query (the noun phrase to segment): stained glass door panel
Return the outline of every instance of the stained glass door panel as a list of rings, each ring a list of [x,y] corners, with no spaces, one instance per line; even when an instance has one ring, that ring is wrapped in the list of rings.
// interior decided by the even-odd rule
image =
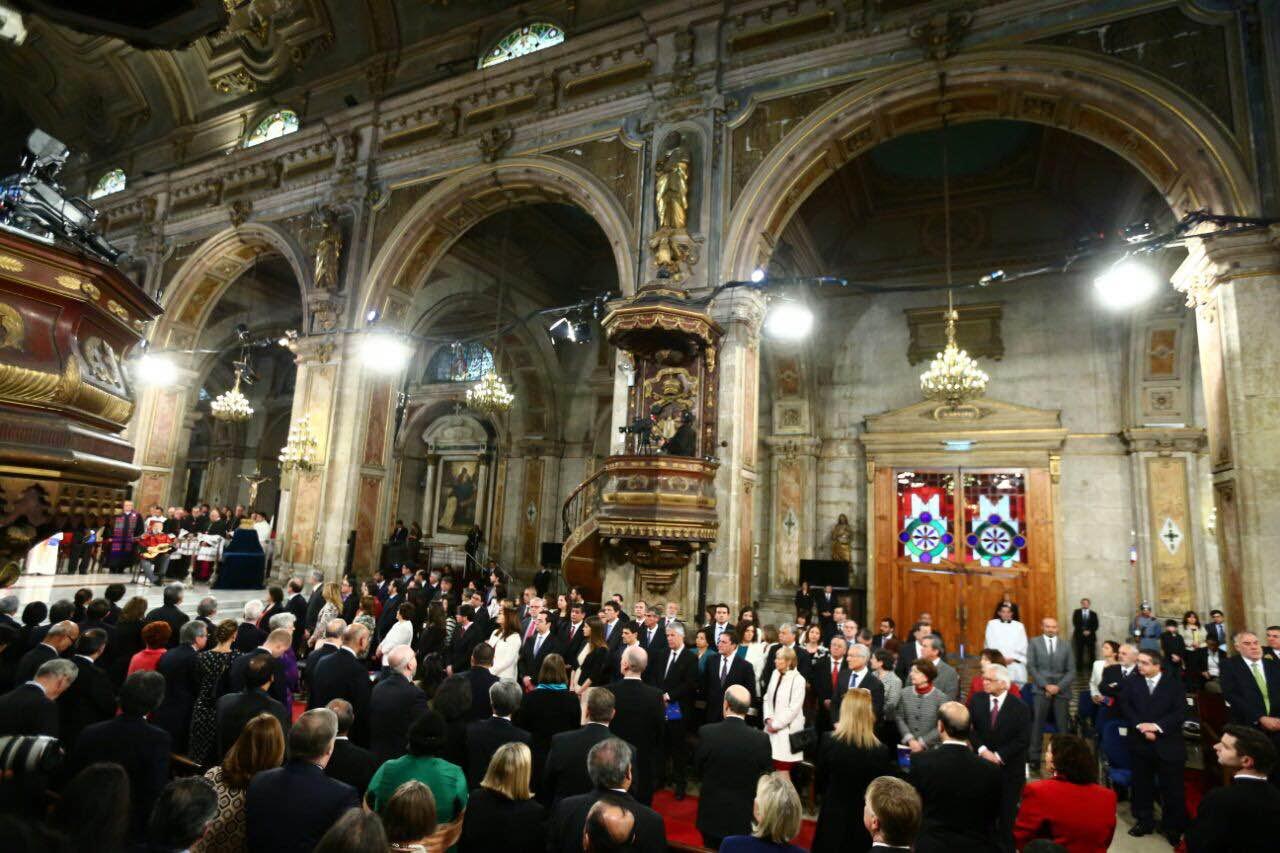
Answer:
[[[909,560],[925,564],[934,564],[954,558],[954,504],[955,472],[925,472],[899,471],[897,475],[897,501],[898,539],[901,555]]]
[[[1021,471],[976,472],[963,470],[961,477],[963,492],[965,559],[992,568],[1007,568],[1025,561],[1026,537],[1026,500],[1025,477]]]

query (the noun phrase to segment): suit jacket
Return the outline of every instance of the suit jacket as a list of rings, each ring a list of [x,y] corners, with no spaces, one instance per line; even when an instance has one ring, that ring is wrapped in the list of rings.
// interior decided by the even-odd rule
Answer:
[[[489,688],[499,680],[488,668],[477,667],[466,670],[472,693],[472,702],[465,719],[472,722],[489,718],[492,714],[492,710],[489,695]]]
[[[338,646],[328,643],[322,643],[308,653],[305,659],[305,664],[301,672],[301,679],[307,685],[309,693],[311,687],[312,679],[320,661],[337,650]]]
[[[151,717],[152,722],[170,733],[174,752],[186,753],[193,707],[200,688],[200,679],[196,664],[197,651],[191,644],[184,644],[171,649],[163,655],[157,664],[156,671],[164,676],[166,687],[164,700]]]
[[[539,801],[548,806],[565,798],[589,792],[593,786],[587,771],[587,759],[590,748],[613,735],[608,726],[596,723],[588,723],[580,728],[553,735],[545,765],[541,784],[536,786]]]
[[[577,729],[581,723],[582,712],[579,697],[568,689],[554,689],[545,687],[535,689],[525,695],[515,719],[518,726],[530,732],[532,739],[532,764],[531,785],[537,790],[551,745],[552,739],[556,734]]]
[[[267,649],[257,648],[234,659],[226,673],[221,694],[242,692],[245,688],[245,676],[250,660],[257,656],[271,656]],[[273,679],[267,691],[270,696],[283,706],[286,702],[287,685],[283,664],[278,658],[272,658]]]
[[[697,655],[688,646],[682,646],[680,653],[673,653],[668,647],[663,649],[662,653],[651,657],[650,664],[646,672],[646,680],[667,695],[671,703],[678,703],[681,710],[682,718],[686,719],[692,713],[697,696],[698,676]],[[675,661],[667,666],[673,654],[677,656]]]
[[[307,601],[306,613],[304,625],[306,629],[314,635],[316,630],[316,622],[325,602],[323,597],[322,590],[323,584],[318,584],[310,595]]]
[[[1125,681],[1137,672],[1136,666],[1131,668],[1129,675],[1125,675],[1121,664],[1114,664],[1104,667],[1099,685],[1099,692],[1112,699],[1118,701]]]
[[[291,725],[291,718],[284,706],[259,689],[247,689],[237,693],[227,694],[218,699],[216,707],[217,753],[220,760],[235,742],[250,720],[262,713],[268,713],[276,717],[280,723],[286,738]]]
[[[872,648],[875,649],[883,648],[895,654],[896,655],[901,647],[902,643],[896,636],[892,635],[887,636],[882,634],[877,634],[873,637],[872,644]]]
[[[1219,665],[1219,680],[1224,697],[1230,706],[1229,710],[1232,722],[1257,727],[1259,717],[1267,715],[1266,707],[1260,690],[1245,659],[1238,655],[1229,658],[1221,655]],[[1263,657],[1262,665],[1269,696],[1271,716],[1280,716],[1280,665]]]
[[[663,818],[657,813],[626,793],[593,789],[586,793],[566,798],[555,806],[548,821],[546,850],[550,853],[579,853],[582,849],[582,840],[587,815],[593,805],[601,799],[607,799],[625,806],[635,817],[635,841],[628,849],[637,853],[666,853],[667,847]]]
[[[164,621],[171,627],[171,633],[168,645],[171,649],[179,644],[180,635],[180,628],[191,619],[175,605],[162,605],[148,612],[143,619],[143,625],[158,621]]]
[[[943,745],[913,756],[908,779],[919,792],[923,803],[922,826],[916,838],[916,849],[922,853],[983,853],[998,848],[996,832],[1001,810],[1002,775],[997,766],[981,758],[967,746]]]
[[[832,731],[838,712],[838,698],[847,688],[848,672],[843,663],[838,667],[836,680],[834,684],[831,675],[831,657],[823,656],[814,662],[810,675],[817,712],[815,724],[823,731]],[[883,706],[883,683],[882,686],[882,700],[881,711]]]
[[[20,683],[17,687],[0,697],[0,735],[47,735],[60,738],[59,712],[55,702],[47,698],[42,688],[35,684]]]
[[[960,689],[959,676],[955,668],[940,658],[934,662],[937,672],[937,676],[933,685],[951,701],[959,701],[960,695]]]
[[[308,704],[309,708],[323,707],[336,698],[345,699],[352,704],[355,720],[350,735],[352,740],[363,747],[369,745],[370,719],[370,707],[372,687],[366,666],[345,648],[324,658],[317,667],[313,677],[311,693]]]
[[[397,620],[397,610],[400,604],[404,603],[407,598],[403,595],[398,594],[389,597],[384,603],[383,608],[376,624],[376,641],[380,642]],[[374,638],[371,638],[371,648],[375,646]],[[346,603],[344,601],[344,619],[345,617]],[[348,599],[355,597],[354,593]],[[348,619],[348,624],[352,621]],[[354,618],[354,609],[352,613]]]
[[[1248,853],[1274,848],[1280,835],[1280,790],[1265,780],[1237,777],[1229,786],[1211,789],[1202,800],[1195,818],[1185,836],[1188,853]]]
[[[142,837],[152,807],[168,780],[171,749],[171,738],[167,732],[139,717],[121,715],[105,721],[87,726],[81,733],[68,762],[69,776],[95,762],[113,762],[121,765],[129,776],[131,795],[131,828],[133,837]]]
[[[524,743],[532,748],[532,737],[528,731],[518,727],[508,720],[492,716],[488,719],[474,722],[467,726],[466,742],[468,759],[466,773],[469,787],[477,787],[487,771],[490,760],[499,747],[507,743],[516,742]]]
[[[429,708],[428,698],[422,690],[398,672],[390,671],[371,689],[369,711],[370,747],[379,764],[404,755],[407,751],[407,739],[409,727]]]
[[[902,642],[898,651],[898,659],[895,667],[895,671],[905,686],[909,683],[907,675],[912,665],[918,657],[916,640],[909,638]]]
[[[236,635],[232,645],[232,648],[245,654],[260,646],[266,641],[268,633],[250,622],[241,622],[237,629]]]
[[[611,630],[607,624],[603,629],[606,635],[606,644],[611,654],[617,650],[622,640],[622,630],[624,626],[628,624],[625,616],[620,616],[618,620],[614,623]]]
[[[534,650],[537,639],[537,634],[524,642],[521,647],[518,664],[518,671],[521,678],[528,676],[536,683],[542,664],[550,654],[563,654],[562,647],[554,631],[549,630],[536,654]]]
[[[499,850],[505,853],[546,853],[545,828],[545,808],[535,800],[513,800],[496,791],[482,788],[471,793],[468,800],[462,831],[457,847],[458,853],[488,853]]]
[[[651,659],[656,654],[666,651],[668,647],[666,636],[665,625],[660,619],[652,629],[653,635],[649,638],[649,628],[642,623],[639,627],[639,642]]]
[[[557,631],[564,651],[562,652],[569,668],[573,670],[577,665],[577,658],[586,640],[581,623],[574,629],[571,622],[567,620],[558,626]],[[569,639],[572,632],[573,638]]]
[[[270,850],[276,853],[311,853],[327,830],[348,810],[360,806],[355,787],[327,777],[322,769],[309,762],[292,759],[283,766],[258,773],[251,779],[245,798],[246,850]],[[287,807],[288,813],[287,820],[282,810]]]
[[[1219,642],[1220,648],[1225,649],[1229,648],[1228,643],[1229,634],[1227,633],[1225,623],[1219,624],[1211,622],[1205,623],[1206,633],[1206,637],[1216,637]]]
[[[1049,656],[1047,639],[1043,634],[1029,639],[1028,646],[1027,670],[1029,679],[1041,692],[1048,685],[1057,685],[1065,696],[1069,696],[1075,674],[1074,653],[1069,642],[1061,637],[1055,638],[1055,648],[1053,656]]]
[[[720,677],[720,669],[722,665],[722,656],[718,655],[708,663],[703,677],[702,693],[706,703],[705,723],[714,723],[723,720],[723,705],[724,693],[728,687],[737,684],[746,687],[750,693],[753,701],[757,698],[756,682],[753,668],[746,660],[736,655],[731,657],[727,676],[722,684]]]
[[[867,666],[859,684],[859,689],[866,689],[871,695],[874,713],[877,721],[883,720],[884,702],[884,685]],[[839,705],[848,690],[852,676],[852,672],[846,665],[842,665],[836,687],[836,691],[832,698],[831,709],[831,718],[832,722],[839,719]],[[826,685],[829,689],[830,683],[828,677]],[[824,670],[824,674],[829,675],[829,671]]]
[[[1131,752],[1154,752],[1162,761],[1185,760],[1186,747],[1182,729],[1186,714],[1186,694],[1181,679],[1166,673],[1161,675],[1154,691],[1150,692],[1146,679],[1139,674],[1125,681],[1119,700],[1121,712],[1129,724],[1128,742]],[[1143,723],[1155,723],[1161,730],[1154,742],[1148,741],[1136,727]]]
[[[116,714],[116,702],[115,687],[106,671],[86,657],[76,655],[72,659],[79,671],[78,676],[57,701],[60,719],[60,736],[66,748],[71,748],[82,730],[89,725],[111,719]]]
[[[295,619],[294,636],[294,649],[301,649],[305,644],[306,623],[308,612],[308,601],[300,592],[290,596],[286,601],[286,611],[294,615]]]
[[[472,650],[487,637],[482,631],[482,626],[476,621],[472,621],[460,635],[454,638],[452,652],[450,658],[454,673],[464,672],[470,668]]]
[[[636,750],[633,759],[633,781],[630,791],[637,800],[645,804],[651,803],[662,761],[661,753],[665,719],[662,691],[638,678],[628,678],[608,686],[615,697],[615,714],[610,726],[613,733],[629,743]]]
[[[325,774],[331,778],[349,785],[356,789],[362,800],[370,782],[380,763],[372,752],[356,745],[343,735],[335,740],[334,750],[325,768]]]
[[[14,673],[13,680],[15,685],[21,685],[33,679],[36,672],[44,663],[59,656],[54,648],[39,642],[22,656]]]
[[[811,849],[815,853],[841,853],[867,850],[872,841],[863,824],[861,812],[853,805],[863,801],[866,788],[872,780],[882,775],[899,775],[892,751],[880,743],[869,749],[846,744],[829,735],[824,735],[817,751],[815,790],[821,791],[824,803],[850,804],[846,807],[825,808],[820,811]]]
[[[1085,618],[1082,609],[1078,608],[1073,611],[1072,618],[1073,630],[1074,628],[1073,636],[1088,640],[1096,639],[1099,623],[1097,611],[1091,608],[1087,618]],[[1084,637],[1081,632],[1085,630],[1091,631],[1089,637]]]
[[[1022,700],[1007,693],[1001,704],[995,727],[991,723],[991,696],[983,691],[971,695],[968,703],[973,734],[971,739],[975,747],[984,747],[998,754],[1004,763],[1001,767],[1006,784],[1018,783],[1019,788],[1025,780],[1026,768],[1032,721],[1031,711]]]
[[[694,768],[703,778],[695,825],[704,835],[721,838],[733,835],[750,833],[756,785],[760,776],[773,770],[772,755],[769,737],[764,732],[748,727],[744,719],[732,717],[704,726],[699,730],[699,741],[694,757]]]

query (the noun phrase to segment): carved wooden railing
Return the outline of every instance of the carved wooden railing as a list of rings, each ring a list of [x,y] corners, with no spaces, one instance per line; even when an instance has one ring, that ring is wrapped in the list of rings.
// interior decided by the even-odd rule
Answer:
[[[566,558],[585,537],[594,532],[594,522],[600,508],[600,487],[607,470],[602,467],[577,486],[565,502],[562,509],[563,535],[563,553]]]

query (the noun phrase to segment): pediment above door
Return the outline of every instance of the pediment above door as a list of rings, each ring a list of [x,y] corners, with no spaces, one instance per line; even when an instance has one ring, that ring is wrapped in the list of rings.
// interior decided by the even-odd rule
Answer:
[[[869,461],[878,464],[1018,465],[1045,467],[1051,457],[1060,454],[1068,432],[1061,424],[1060,411],[1040,409],[993,400],[983,399],[953,411],[934,401],[924,401],[866,418],[864,431],[860,438]]]

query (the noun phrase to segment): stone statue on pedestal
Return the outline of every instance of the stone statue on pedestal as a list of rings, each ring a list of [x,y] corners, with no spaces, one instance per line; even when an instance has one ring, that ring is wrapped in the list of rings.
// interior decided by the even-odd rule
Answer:
[[[831,532],[831,559],[848,564],[852,563],[852,547],[853,531],[845,514],[841,514]]]

